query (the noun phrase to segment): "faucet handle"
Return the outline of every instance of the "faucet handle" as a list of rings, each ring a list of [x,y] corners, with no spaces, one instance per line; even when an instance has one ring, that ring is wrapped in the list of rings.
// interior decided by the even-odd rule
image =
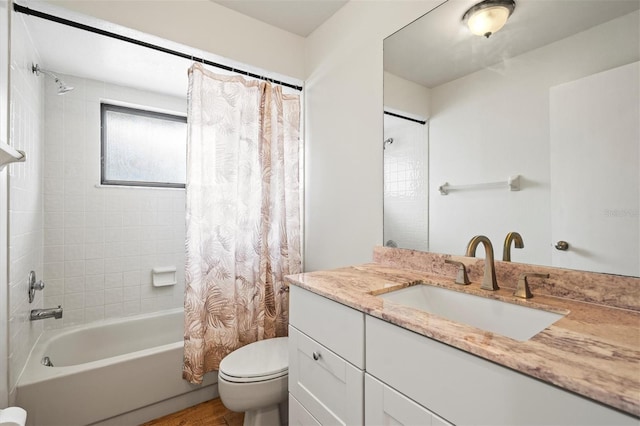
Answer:
[[[464,263],[459,261],[455,261],[451,259],[445,259],[445,263],[456,265],[458,266],[457,274],[455,282],[456,284],[467,285],[471,283],[468,277]]]
[[[545,278],[549,278],[549,274],[535,273],[522,273],[518,281],[516,289],[513,296],[524,298],[526,299],[534,297],[530,290],[527,278],[530,277]]]
[[[42,280],[36,281],[36,274],[34,271],[30,271],[28,278],[29,285],[28,294],[28,299],[29,303],[33,303],[35,296],[35,290],[43,290],[45,286],[44,282]]]

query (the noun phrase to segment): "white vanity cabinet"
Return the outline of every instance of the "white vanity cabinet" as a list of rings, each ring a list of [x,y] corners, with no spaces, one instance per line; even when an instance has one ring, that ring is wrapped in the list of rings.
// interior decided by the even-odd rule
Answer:
[[[290,395],[289,424],[294,425],[364,425],[363,413],[364,399],[364,334],[365,314],[295,286],[290,287],[289,362],[289,391]]]
[[[582,425],[638,425],[638,420],[631,416],[494,363],[376,318],[366,316],[366,347],[367,373],[455,425]],[[365,412],[370,413],[368,405]]]
[[[294,425],[432,425],[436,426],[455,425],[629,425],[639,426],[637,418],[518,372],[379,319],[295,286],[291,286],[289,341],[289,424]]]

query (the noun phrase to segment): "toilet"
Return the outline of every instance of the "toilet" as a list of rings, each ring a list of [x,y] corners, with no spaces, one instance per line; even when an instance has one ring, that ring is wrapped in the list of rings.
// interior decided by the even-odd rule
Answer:
[[[286,404],[288,396],[288,337],[280,337],[258,341],[244,346],[227,355],[220,363],[218,374],[218,386],[220,398],[225,407],[232,411],[245,413],[244,418],[244,426],[279,426],[287,419]]]

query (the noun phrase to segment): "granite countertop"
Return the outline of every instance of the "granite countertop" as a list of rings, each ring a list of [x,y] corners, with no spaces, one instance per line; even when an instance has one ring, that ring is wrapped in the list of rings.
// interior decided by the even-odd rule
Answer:
[[[640,417],[640,311],[544,294],[532,285],[534,298],[526,300],[513,296],[513,288],[502,285],[500,290],[493,292],[480,289],[480,279],[475,280],[472,273],[472,284],[465,286],[454,284],[455,269],[446,269],[446,275],[433,270],[422,271],[381,263],[370,263],[350,267],[287,276],[288,282],[368,314],[449,345],[629,413]],[[380,298],[379,294],[405,286],[427,284],[565,314],[565,316],[529,340],[523,342],[452,321]],[[433,263],[443,263],[441,258]]]

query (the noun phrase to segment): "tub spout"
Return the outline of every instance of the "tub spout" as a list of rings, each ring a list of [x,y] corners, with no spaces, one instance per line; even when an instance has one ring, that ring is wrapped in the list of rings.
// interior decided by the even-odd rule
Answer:
[[[38,309],[33,309],[30,313],[30,319],[31,321],[44,319],[49,318],[61,319],[63,315],[63,309],[60,305],[56,308]]]

